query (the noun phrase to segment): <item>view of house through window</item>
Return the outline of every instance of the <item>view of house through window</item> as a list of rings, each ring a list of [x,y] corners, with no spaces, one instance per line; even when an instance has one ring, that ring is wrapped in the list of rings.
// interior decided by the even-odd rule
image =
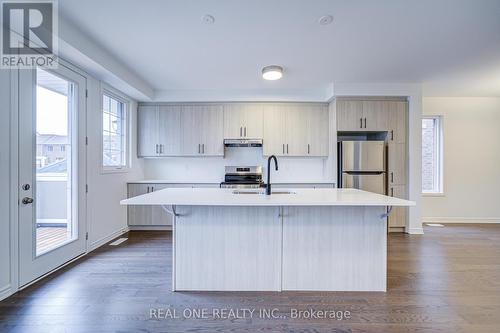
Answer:
[[[440,116],[435,116],[431,117],[424,117],[422,120],[422,193],[443,193],[442,169],[443,160],[442,153],[442,122]]]
[[[103,108],[102,112],[103,118],[103,139],[102,143],[103,153],[103,167],[108,170],[121,169],[127,166],[126,149],[126,103],[114,97],[110,94],[104,93],[102,102]]]
[[[74,105],[73,88],[72,83],[49,72],[41,69],[37,69],[36,104],[36,255],[39,255],[59,247],[74,239],[77,235],[73,217],[74,208],[72,199],[73,179],[72,157],[74,153],[72,149],[72,140],[75,134],[72,121]]]

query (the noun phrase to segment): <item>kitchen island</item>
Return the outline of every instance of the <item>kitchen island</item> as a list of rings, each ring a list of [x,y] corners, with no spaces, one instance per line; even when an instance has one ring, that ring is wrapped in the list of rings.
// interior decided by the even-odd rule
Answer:
[[[248,291],[312,290],[331,291],[386,291],[386,265],[387,213],[393,206],[413,206],[413,202],[354,189],[277,189],[268,197],[262,191],[209,188],[169,188],[120,201],[124,205],[160,205],[174,216],[173,231],[173,290]]]

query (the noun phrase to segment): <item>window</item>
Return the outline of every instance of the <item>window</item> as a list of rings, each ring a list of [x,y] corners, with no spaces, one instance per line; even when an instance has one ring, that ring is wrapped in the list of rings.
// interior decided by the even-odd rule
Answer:
[[[443,194],[443,148],[442,119],[438,116],[431,116],[422,118],[422,192],[432,194]]]
[[[103,169],[108,171],[125,169],[128,165],[127,160],[127,109],[128,105],[127,101],[107,91],[104,91],[102,97],[102,115],[103,127],[102,136],[103,134],[102,149],[103,153],[102,160]]]

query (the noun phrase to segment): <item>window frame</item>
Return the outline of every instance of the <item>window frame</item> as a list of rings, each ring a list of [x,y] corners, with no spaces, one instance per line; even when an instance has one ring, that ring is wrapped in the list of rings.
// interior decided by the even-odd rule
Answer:
[[[423,115],[421,120],[427,119],[431,119],[437,122],[435,128],[435,137],[437,138],[434,149],[436,150],[437,166],[436,175],[437,189],[430,191],[424,191],[422,186],[421,192],[422,196],[432,197],[441,196],[445,196],[444,175],[444,123],[442,115]],[[421,142],[423,148],[423,138]]]
[[[99,97],[99,102],[100,108],[99,112],[100,134],[100,164],[101,174],[116,173],[125,173],[129,172],[131,168],[130,139],[130,109],[131,99],[119,91],[104,83],[101,83],[101,87]],[[103,141],[103,100],[105,95],[116,100],[124,105],[123,116],[124,117],[123,124],[123,142],[125,154],[124,160],[126,164],[118,166],[105,166],[103,157],[104,153]]]

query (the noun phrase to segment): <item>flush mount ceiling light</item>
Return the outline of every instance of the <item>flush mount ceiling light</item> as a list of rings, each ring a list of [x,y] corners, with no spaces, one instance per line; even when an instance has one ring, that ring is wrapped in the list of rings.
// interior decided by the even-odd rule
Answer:
[[[321,25],[327,25],[332,23],[333,21],[333,16],[329,15],[326,15],[319,18],[318,23]]]
[[[216,21],[215,20],[214,16],[207,14],[202,17],[202,21],[206,24],[212,24]]]
[[[283,69],[281,66],[273,65],[269,65],[271,66],[267,66],[262,69],[262,77],[266,80],[276,80],[280,79],[283,75]]]

